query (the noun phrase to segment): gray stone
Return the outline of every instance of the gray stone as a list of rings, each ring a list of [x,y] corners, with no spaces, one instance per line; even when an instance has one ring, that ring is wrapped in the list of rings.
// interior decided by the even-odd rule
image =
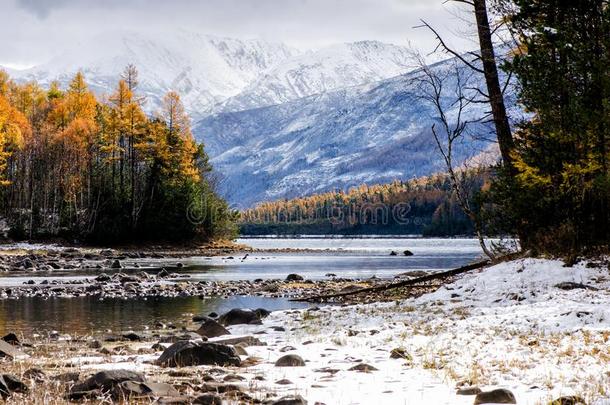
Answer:
[[[225,335],[229,335],[230,333],[228,330],[215,320],[210,318],[206,318],[200,327],[196,332],[198,335],[204,336],[208,338],[212,338]]]
[[[75,385],[71,390],[71,394],[74,394],[99,390],[103,392],[108,392],[113,391],[116,386],[125,381],[141,382],[145,381],[144,375],[140,373],[128,370],[117,369],[119,370],[113,370],[101,371],[90,377],[83,382]]]
[[[124,381],[117,386],[115,397],[122,397],[126,398],[137,397],[177,397],[181,395],[172,385],[165,383],[142,382],[132,381]]]
[[[157,364],[170,367],[196,366],[199,365],[239,366],[241,361],[234,348],[226,345],[214,343],[186,341],[179,341],[167,348],[161,355],[157,361]]]
[[[264,314],[262,314],[260,309],[256,311],[251,310],[247,309],[243,309],[235,308],[224,314],[219,317],[218,321],[221,325],[228,326],[242,324],[260,324]]]
[[[485,404],[515,404],[517,403],[513,393],[506,389],[495,389],[495,390],[484,392],[479,393],[475,398],[474,405]]]
[[[0,377],[0,395],[2,398],[6,398],[14,393],[25,393],[29,391],[28,386],[24,383],[17,377],[13,375],[9,374],[2,374]]]
[[[300,356],[293,354],[289,354],[281,357],[275,362],[275,366],[278,367],[300,367],[305,366],[305,362]]]

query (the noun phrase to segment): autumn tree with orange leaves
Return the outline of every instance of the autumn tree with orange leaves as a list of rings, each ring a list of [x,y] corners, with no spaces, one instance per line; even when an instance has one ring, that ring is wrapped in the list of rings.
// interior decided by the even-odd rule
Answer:
[[[17,84],[0,70],[0,187],[3,213],[8,220],[14,237],[35,237],[66,236],[105,242],[163,239],[171,241],[198,238],[207,239],[232,235],[234,231],[234,215],[223,200],[217,196],[208,179],[211,168],[202,145],[195,141],[190,131],[190,121],[177,93],[171,92],[166,95],[161,111],[149,117],[142,109],[144,98],[137,94],[137,70],[132,66],[128,66],[111,94],[102,102],[90,90],[82,73],[77,73],[65,91],[55,82],[46,90],[34,83]]]

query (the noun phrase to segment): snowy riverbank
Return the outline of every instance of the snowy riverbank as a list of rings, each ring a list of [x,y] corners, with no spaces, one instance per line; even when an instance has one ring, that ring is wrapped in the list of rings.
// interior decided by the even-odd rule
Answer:
[[[456,387],[475,386],[485,391],[500,388],[511,390],[518,404],[545,404],[563,396],[578,396],[595,405],[610,404],[610,273],[607,263],[581,264],[568,268],[558,261],[526,259],[502,264],[467,275],[433,293],[399,302],[344,306],[330,306],[313,309],[275,312],[264,319],[262,325],[237,325],[228,327],[232,335],[215,338],[211,341],[246,335],[255,336],[267,345],[245,347],[241,367],[226,367],[222,370],[208,366],[165,369],[149,363],[159,357],[160,349],[150,350],[151,342],[104,343],[105,355],[95,350],[84,350],[79,357],[65,359],[72,367],[77,366],[83,377],[92,370],[125,368],[145,372],[148,380],[170,382],[187,398],[201,392],[202,375],[222,385],[227,381],[242,388],[251,397],[262,400],[273,400],[286,395],[300,395],[311,404],[473,404],[474,395],[457,395]],[[275,367],[276,360],[287,354],[299,355],[306,365],[298,367]],[[364,372],[349,369],[366,363],[372,371]],[[404,356],[390,356],[393,349],[403,349]],[[112,345],[123,346],[124,354],[117,354]]]
[[[300,393],[312,403],[319,401],[329,404],[381,403],[388,404],[472,404],[473,397],[456,395],[456,383],[468,382],[483,389],[506,388],[513,392],[519,404],[543,404],[562,396],[577,395],[593,403],[610,403],[610,386],[610,273],[608,267],[588,268],[583,264],[567,269],[558,261],[526,259],[503,264],[466,276],[434,293],[395,304],[377,304],[330,308],[314,311],[272,314],[265,322],[266,326],[283,325],[293,332],[265,335],[271,346],[259,348],[251,353],[268,361],[248,372],[264,374],[275,390],[274,381],[286,378],[294,382],[280,391]],[[277,369],[270,362],[280,355],[276,348],[291,344],[307,362],[305,368]],[[369,373],[346,371],[360,360],[379,369]],[[413,360],[390,359],[390,350],[403,347]],[[249,326],[232,332],[245,334],[255,332],[257,328]],[[338,372],[315,372],[326,367]],[[577,288],[587,286],[598,290]],[[315,343],[303,345],[307,340]]]

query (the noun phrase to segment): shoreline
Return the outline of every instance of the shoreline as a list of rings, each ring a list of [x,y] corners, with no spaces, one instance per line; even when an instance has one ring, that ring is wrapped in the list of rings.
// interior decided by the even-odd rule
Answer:
[[[362,304],[346,304],[274,312],[253,324],[226,325],[230,334],[209,338],[210,342],[250,336],[245,344],[233,343],[240,354],[240,365],[163,367],[153,363],[174,340],[185,339],[197,341],[201,336],[193,333],[205,318],[185,314],[170,328],[166,325],[152,325],[148,331],[114,331],[94,336],[49,336],[19,337],[35,343],[32,347],[15,346],[31,357],[24,360],[4,361],[5,370],[15,375],[31,388],[29,394],[14,393],[7,403],[25,403],[48,391],[64,397],[78,381],[82,383],[92,372],[123,369],[143,374],[146,381],[168,384],[175,390],[171,397],[159,393],[146,397],[145,401],[162,398],[158,403],[197,403],[197,397],[210,396],[230,402],[280,403],[280,398],[291,397],[295,404],[309,403],[346,404],[381,401],[385,404],[472,404],[476,392],[503,389],[511,392],[520,404],[545,404],[562,397],[577,396],[592,405],[607,404],[610,399],[610,373],[607,368],[610,358],[610,277],[606,263],[583,263],[567,269],[560,260],[520,259],[464,275],[433,291],[402,299]],[[275,361],[287,354],[299,356],[305,363],[296,367],[276,367]],[[36,385],[25,373],[34,365],[47,376]],[[68,373],[79,373],[71,382],[58,382],[57,377]],[[93,392],[93,403],[98,403],[110,393],[97,398]]]
[[[196,250],[150,251],[141,250],[125,251],[110,249],[79,249],[71,247],[38,247],[26,250],[21,246],[0,250],[0,299],[16,299],[20,297],[62,298],[81,297],[114,298],[177,297],[198,297],[202,298],[247,295],[272,298],[303,298],[310,295],[328,294],[359,288],[375,286],[393,280],[399,280],[425,275],[432,271],[408,270],[396,275],[380,278],[374,277],[341,277],[340,273],[326,273],[322,279],[305,279],[297,274],[293,280],[268,278],[247,278],[232,280],[192,280],[188,272],[191,265],[188,260],[194,257],[209,261],[213,265],[212,258],[221,258],[222,262],[237,263],[259,259],[260,261],[274,259],[263,255],[307,254],[339,256],[353,254],[359,251],[288,248],[268,249],[255,249],[233,244],[231,249],[225,245]],[[406,290],[395,292],[348,298],[339,302],[359,302],[365,300],[389,300],[401,294],[411,296]]]

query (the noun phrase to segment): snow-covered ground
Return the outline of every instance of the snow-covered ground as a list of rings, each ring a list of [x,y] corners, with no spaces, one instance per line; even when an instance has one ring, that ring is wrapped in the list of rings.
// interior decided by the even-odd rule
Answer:
[[[323,308],[318,311],[300,311],[273,313],[264,326],[282,325],[290,332],[270,332],[262,337],[270,346],[248,348],[249,354],[263,358],[266,362],[247,371],[264,375],[268,386],[276,391],[299,392],[312,403],[319,401],[328,404],[472,404],[473,396],[456,396],[456,384],[467,381],[483,389],[508,388],[514,393],[519,404],[544,404],[561,396],[575,394],[599,404],[610,403],[610,396],[610,272],[608,268],[588,268],[583,264],[568,269],[558,261],[526,259],[499,265],[465,277],[431,294],[398,303]],[[295,352],[307,361],[306,367],[276,368],[273,363],[281,354],[278,349],[288,345],[295,346]],[[563,282],[581,283],[599,288],[595,290],[576,289],[567,291],[554,286]],[[390,358],[390,350],[402,346],[412,357],[412,361]],[[346,371],[360,361],[379,369],[369,373]],[[235,335],[259,332],[260,327],[247,326],[231,329]],[[288,378],[294,385],[278,386],[274,381]],[[326,368],[340,370],[335,373],[314,371]]]
[[[317,309],[276,312],[265,319],[263,325],[234,326],[229,328],[233,335],[253,335],[265,342],[267,346],[247,347],[248,355],[261,359],[258,365],[233,370],[246,378],[244,385],[249,391],[264,395],[300,394],[312,404],[473,404],[474,396],[456,395],[456,386],[463,384],[477,386],[484,390],[506,388],[513,392],[519,404],[545,404],[562,396],[577,395],[596,405],[610,404],[610,271],[607,264],[586,265],[582,263],[568,269],[561,261],[524,259],[498,265],[467,275],[433,293],[400,302],[349,306],[327,306]],[[284,354],[297,354],[305,360],[305,367],[275,367],[274,362]],[[368,372],[349,371],[349,368],[364,362],[378,370]],[[404,348],[411,359],[389,357],[394,348]],[[596,289],[563,289],[561,283],[579,283]],[[280,351],[287,346],[294,346],[293,351]],[[288,385],[276,384],[280,380],[289,380]],[[125,367],[123,362],[112,367]],[[285,331],[276,330],[280,325]]]

